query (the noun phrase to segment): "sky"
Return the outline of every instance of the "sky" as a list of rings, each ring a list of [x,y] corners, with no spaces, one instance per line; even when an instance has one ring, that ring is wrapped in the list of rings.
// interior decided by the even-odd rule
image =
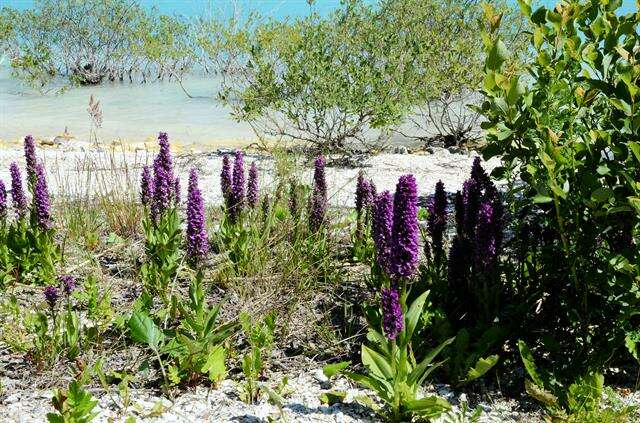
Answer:
[[[188,16],[204,15],[208,17],[212,14],[229,16],[233,11],[235,7],[239,7],[242,11],[251,10],[257,11],[264,15],[280,19],[287,17],[305,16],[311,10],[307,0],[138,0],[144,5],[150,7],[155,6],[160,12],[168,14],[180,14]],[[340,0],[315,0],[313,7],[316,11],[325,14],[340,5]],[[0,0],[0,6],[9,6],[19,9],[30,8],[35,0]],[[623,0],[622,12],[626,13],[635,10],[635,0]],[[543,4],[550,6],[555,4],[557,0],[539,0],[537,4]],[[372,3],[376,0],[365,0]],[[516,4],[516,0],[509,0]]]

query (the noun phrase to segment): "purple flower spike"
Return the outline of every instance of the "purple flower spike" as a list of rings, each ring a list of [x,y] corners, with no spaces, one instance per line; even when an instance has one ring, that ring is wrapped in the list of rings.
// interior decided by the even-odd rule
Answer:
[[[268,194],[265,194],[262,200],[261,205],[262,209],[263,221],[267,221],[269,215],[270,209],[270,199]]]
[[[209,251],[209,247],[205,224],[205,215],[204,202],[198,184],[198,176],[196,170],[192,169],[190,172],[187,199],[187,228],[186,232],[187,238],[187,254],[193,262],[197,262],[203,259]]]
[[[374,180],[369,180],[369,192],[368,203],[370,206],[374,203],[373,202],[377,195],[377,189],[373,181]]]
[[[0,182],[0,220],[4,220],[6,218],[7,210],[7,193],[6,188],[4,183],[1,179]]]
[[[235,154],[231,187],[228,213],[230,221],[233,223],[237,222],[243,210],[245,202],[245,184],[244,163],[244,159],[242,151],[236,150]]]
[[[455,197],[454,203],[455,209],[455,215],[456,227],[458,236],[463,236],[464,217],[465,213],[464,204],[464,199],[463,195],[461,191],[457,191]]]
[[[176,176],[174,180],[173,198],[176,206],[180,205],[181,197],[181,190],[180,181],[179,177]]]
[[[462,199],[464,208],[463,229],[463,234],[469,238],[473,237],[473,233],[477,222],[480,202],[480,188],[478,182],[473,179],[468,179],[463,185]]]
[[[252,162],[249,171],[248,185],[247,194],[247,200],[248,204],[251,208],[255,208],[258,203],[259,192],[259,188],[258,171],[255,162]]]
[[[394,206],[391,249],[392,249],[392,260],[390,268],[392,274],[396,277],[403,277],[408,278],[412,276],[417,269],[419,249],[418,244],[418,234],[419,232],[417,214],[418,209],[417,204],[417,186],[414,176],[409,174],[401,176],[397,184],[394,199]]]
[[[312,232],[316,232],[324,225],[327,206],[327,188],[325,176],[325,161],[324,156],[320,155],[315,158],[314,182],[310,208],[309,221],[309,225]]]
[[[403,329],[404,327],[404,321],[402,309],[400,304],[398,291],[394,288],[382,288],[381,293],[381,301],[383,317],[383,326],[384,332],[388,339],[394,340]]]
[[[490,202],[484,202],[480,207],[478,215],[478,219],[475,237],[474,256],[474,263],[477,270],[487,271],[491,270],[496,260],[496,233],[493,207]]]
[[[70,275],[64,275],[58,278],[62,286],[62,288],[66,295],[70,295],[75,289],[77,285],[76,284],[76,280],[74,276]]]
[[[43,292],[45,299],[48,304],[50,308],[54,308],[58,300],[59,296],[58,289],[54,286],[49,285],[44,288]]]
[[[27,200],[23,188],[20,170],[17,163],[13,162],[10,166],[11,182],[11,191],[13,206],[18,217],[20,218],[24,217],[27,211]]]
[[[505,216],[505,212],[500,195],[497,190],[494,184],[491,181],[485,190],[484,202],[490,202],[493,209],[493,224],[495,231],[496,250],[500,249],[503,238],[503,231]]]
[[[370,200],[371,187],[368,181],[364,177],[364,172],[360,171],[357,178],[356,189],[355,206],[358,216],[361,216],[363,210],[367,205]]]
[[[230,160],[228,155],[224,155],[222,161],[222,167],[220,177],[221,190],[225,201],[226,206],[229,207],[230,196],[231,194],[232,180],[231,167]]]
[[[484,169],[481,164],[481,157],[476,156],[473,162],[471,172],[471,179],[473,179],[481,190],[485,189],[492,183],[488,175]]]
[[[175,198],[175,185],[173,173],[173,167],[168,138],[167,133],[161,132],[158,137],[160,148],[159,154],[155,157],[153,166],[154,170],[153,184],[153,201],[151,209],[152,215],[154,221],[167,210],[170,206],[172,198]]]
[[[142,204],[145,206],[149,206],[153,198],[153,184],[151,172],[149,166],[144,165],[141,175],[140,196]]]
[[[38,226],[43,230],[47,230],[51,228],[51,218],[50,201],[43,164],[39,163],[36,166],[36,182],[34,192],[34,210]]]
[[[35,149],[35,145],[33,137],[31,135],[27,135],[24,140],[24,152],[26,163],[27,178],[30,188],[33,190],[37,181],[36,168],[37,163]]]
[[[438,181],[436,185],[435,192],[432,203],[429,206],[428,231],[431,238],[431,244],[433,249],[434,257],[442,258],[444,254],[443,241],[443,235],[446,227],[447,215],[446,209],[447,207],[447,199],[443,181]]]
[[[372,210],[372,234],[376,249],[376,261],[379,267],[388,274],[390,273],[390,257],[391,251],[390,246],[392,229],[393,209],[393,203],[392,196],[389,191],[383,191],[374,199]]]

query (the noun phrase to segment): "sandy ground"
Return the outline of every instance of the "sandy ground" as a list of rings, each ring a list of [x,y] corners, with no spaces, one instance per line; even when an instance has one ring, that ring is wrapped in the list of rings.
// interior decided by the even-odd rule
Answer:
[[[37,155],[45,164],[50,193],[55,196],[81,196],[112,191],[123,192],[128,188],[137,192],[139,174],[143,165],[152,163],[156,148],[154,143],[98,148],[72,142],[54,147],[40,145],[37,149]],[[468,176],[476,152],[453,153],[443,148],[433,148],[431,153],[425,152],[418,154],[380,154],[363,160],[362,167],[367,177],[373,180],[379,192],[386,190],[393,191],[399,176],[409,173],[415,175],[421,196],[432,194],[437,181],[442,179],[448,192],[459,190]],[[173,150],[175,167],[185,193],[190,168],[197,168],[206,204],[210,205],[221,204],[222,197],[219,181],[222,155],[232,152],[232,148],[188,148],[175,146]],[[338,207],[352,207],[358,168],[330,167],[326,171],[331,205]],[[9,164],[15,160],[24,170],[23,146],[13,143],[0,148],[0,178],[9,186]],[[265,154],[248,151],[245,158],[246,168],[255,160],[259,170],[261,187],[269,186],[274,181],[274,160]],[[311,184],[313,170],[309,163],[299,166],[301,180]],[[498,160],[492,160],[484,164],[488,171],[498,164]]]

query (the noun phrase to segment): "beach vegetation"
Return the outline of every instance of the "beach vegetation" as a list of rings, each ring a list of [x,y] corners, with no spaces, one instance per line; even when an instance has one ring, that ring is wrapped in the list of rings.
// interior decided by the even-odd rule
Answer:
[[[395,422],[417,420],[480,421],[482,409],[444,397],[441,382],[451,391],[485,394],[488,385],[516,398],[530,396],[547,422],[637,422],[639,409],[620,400],[608,383],[637,385],[640,234],[639,64],[638,13],[620,14],[620,1],[566,0],[554,8],[518,2],[530,28],[525,37],[530,58],[519,57],[519,43],[507,39],[509,20],[503,8],[486,4],[477,43],[482,44],[481,102],[472,109],[481,116],[485,145],[472,161],[469,177],[453,190],[442,181],[423,180],[404,172],[392,191],[375,185],[369,168],[353,171],[353,207],[337,206],[329,152],[352,154],[360,149],[350,142],[382,139],[363,135],[373,130],[383,133],[397,123],[424,92],[408,90],[422,75],[407,62],[414,51],[407,31],[392,32],[404,4],[389,0],[374,8],[353,0],[326,17],[314,13],[291,23],[272,21],[226,35],[238,42],[235,58],[255,73],[237,73],[227,79],[260,76],[228,98],[247,121],[274,114],[301,132],[290,135],[313,146],[299,155],[277,145],[268,158],[252,149],[219,152],[221,204],[207,203],[211,180],[193,157],[172,151],[168,133],[160,132],[151,160],[124,164],[113,153],[95,152],[106,161],[86,165],[88,179],[50,189],[52,171],[29,135],[24,140],[24,156],[8,166],[9,181],[0,181],[0,357],[15,360],[24,379],[42,387],[67,386],[54,392],[50,422],[91,421],[96,405],[87,385],[118,386],[121,415],[130,407],[130,386],[154,390],[171,399],[197,385],[215,389],[231,378],[239,398],[250,404],[271,401],[284,419],[288,374],[277,381],[271,376],[296,359],[319,366],[321,383],[352,382],[368,390],[355,400],[343,391],[324,391],[320,399],[328,405],[356,401],[383,420]],[[487,161],[499,164],[488,172]]]

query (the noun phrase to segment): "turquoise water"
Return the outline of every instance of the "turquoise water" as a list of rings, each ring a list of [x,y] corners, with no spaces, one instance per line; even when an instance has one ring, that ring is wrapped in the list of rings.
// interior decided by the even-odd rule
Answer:
[[[8,69],[4,66],[0,70],[0,139],[16,140],[31,132],[36,138],[52,137],[63,133],[65,128],[78,139],[85,140],[89,139],[90,121],[87,106],[91,95],[102,104],[103,123],[98,132],[99,139],[104,141],[121,140],[140,142],[155,136],[158,131],[165,131],[182,144],[245,144],[255,138],[248,125],[234,121],[229,115],[229,111],[221,105],[216,96],[220,81],[213,77],[190,77],[185,80],[185,86],[196,98],[188,98],[174,81],[143,84],[132,84],[108,83],[97,86],[75,88],[61,95],[41,95],[23,86],[9,75]]]

